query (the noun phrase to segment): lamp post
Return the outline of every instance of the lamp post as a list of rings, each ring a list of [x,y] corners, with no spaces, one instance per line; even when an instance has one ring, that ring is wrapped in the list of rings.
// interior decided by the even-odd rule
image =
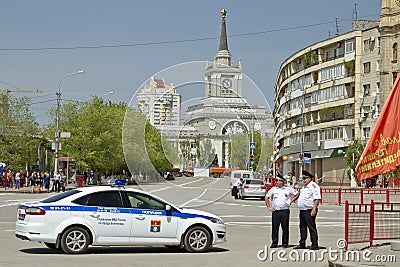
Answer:
[[[103,94],[98,97],[102,97],[107,95],[111,95],[115,93],[113,91],[109,91],[109,92]]]
[[[54,174],[56,174],[58,170],[58,157],[59,147],[60,139],[59,141],[60,135],[59,123],[60,117],[60,111],[61,91],[61,86],[62,82],[65,78],[79,74],[84,74],[84,70],[79,70],[79,71],[72,73],[64,75],[60,81],[59,82],[58,90],[56,94],[57,96],[57,102],[56,119],[56,123],[55,142],[55,157]]]
[[[303,151],[304,135],[304,100],[305,92],[303,92],[303,94],[301,98],[301,133],[300,148],[299,167],[299,178],[301,182],[303,178],[303,173],[304,155]]]

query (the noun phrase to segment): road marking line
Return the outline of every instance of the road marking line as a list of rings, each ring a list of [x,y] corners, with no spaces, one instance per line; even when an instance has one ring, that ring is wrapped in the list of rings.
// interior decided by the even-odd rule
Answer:
[[[180,205],[179,206],[179,207],[183,207],[192,202],[200,199],[208,190],[209,189],[205,189],[199,196],[188,201]]]

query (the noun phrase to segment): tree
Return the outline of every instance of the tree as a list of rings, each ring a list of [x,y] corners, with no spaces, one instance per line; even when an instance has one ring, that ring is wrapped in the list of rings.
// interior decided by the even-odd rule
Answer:
[[[125,113],[126,106],[123,102],[119,104],[104,102],[102,98],[94,97],[91,100],[83,103],[67,103],[62,105],[60,111],[60,132],[71,132],[71,138],[61,139],[62,147],[60,151],[60,156],[67,156],[77,158],[77,169],[82,172],[92,170],[99,172],[104,172],[110,174],[120,174],[128,169],[125,162],[122,147],[122,125]],[[54,125],[49,125],[46,131],[48,137],[54,136]],[[54,107],[49,113],[54,117],[56,115]]]
[[[359,159],[364,149],[364,147],[360,141],[359,139],[353,139],[353,140],[348,146],[346,150],[346,151],[345,159],[347,167],[351,170],[347,171],[350,178],[352,172],[354,174],[354,178],[356,178],[355,173],[355,169],[357,165]]]
[[[0,146],[1,156],[0,161],[6,163],[8,168],[15,170],[24,170],[27,165],[30,170],[31,166],[36,164],[38,147],[43,141],[38,125],[38,124],[30,110],[31,99],[26,97],[18,98],[8,95],[1,95],[0,120]]]
[[[234,134],[230,135],[231,142],[229,143],[230,159],[231,165],[240,169],[246,169],[246,162],[248,159],[248,154],[249,140],[247,134],[247,133],[243,134]]]
[[[178,161],[177,151],[167,141],[163,139],[159,131],[147,121],[145,117],[140,113],[128,108],[125,117],[123,125],[123,148],[126,161],[131,173],[148,175],[152,176],[160,172],[165,172],[172,168],[174,162]]]
[[[215,150],[210,139],[206,138],[200,142],[199,153],[199,165],[202,166],[207,166],[207,167],[211,165],[215,158],[215,154],[216,154]]]

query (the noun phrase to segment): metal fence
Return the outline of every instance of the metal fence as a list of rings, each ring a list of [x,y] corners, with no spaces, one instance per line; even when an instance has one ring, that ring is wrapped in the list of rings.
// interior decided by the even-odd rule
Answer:
[[[371,199],[369,204],[350,204],[349,201],[345,201],[345,235],[346,245],[345,249],[347,250],[349,244],[362,243],[367,243],[372,246],[374,240],[379,240],[400,239],[400,203],[376,202]]]
[[[400,202],[400,189],[376,189],[354,188],[321,188],[321,203],[330,204],[336,204],[340,205],[345,203],[347,201],[351,203],[356,203],[361,204],[368,203],[372,200],[379,202],[383,202],[387,203],[394,202]]]

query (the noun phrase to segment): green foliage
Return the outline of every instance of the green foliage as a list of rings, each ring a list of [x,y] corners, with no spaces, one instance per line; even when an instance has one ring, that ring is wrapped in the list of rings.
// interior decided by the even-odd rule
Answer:
[[[230,134],[231,141],[229,145],[230,157],[230,161],[232,166],[241,169],[246,169],[246,160],[248,156],[249,139],[248,138],[247,134],[232,134],[231,136]]]
[[[350,60],[352,61],[348,61],[344,63],[346,71],[348,76],[353,76],[355,73],[355,60]]]
[[[8,168],[15,170],[25,170],[26,166],[30,167],[36,163],[38,146],[43,142],[37,123],[29,108],[31,101],[28,97],[16,98],[10,95],[1,95],[0,120],[0,149],[1,153],[0,162],[6,163]]]
[[[329,121],[337,119],[343,119],[344,117],[344,106],[333,106],[335,107],[324,108],[319,111],[321,122]]]
[[[106,102],[101,98],[94,96],[91,100],[83,103],[67,103],[61,106],[60,115],[60,132],[71,132],[71,138],[61,139],[62,147],[59,153],[59,157],[66,156],[77,158],[77,170],[81,172],[89,170],[93,170],[96,172],[103,172],[111,174],[119,174],[127,169],[124,158],[122,148],[122,125],[126,107],[123,103],[117,104]],[[46,131],[47,136],[51,139],[55,132],[54,125],[49,125]],[[56,116],[54,107],[49,113],[53,116]]]
[[[200,146],[198,150],[199,152],[199,165],[202,166],[207,166],[207,167],[211,165],[215,157],[216,151],[214,147],[212,145],[211,140],[206,138],[200,142]]]
[[[346,149],[346,154],[345,159],[347,167],[352,170],[355,170],[356,167],[359,159],[364,149],[364,147],[360,141],[359,139],[354,139],[348,146]],[[350,174],[351,170],[350,172],[349,170],[349,176]]]
[[[169,142],[164,139],[156,128],[150,125],[150,124],[142,114],[131,109],[127,109],[123,126],[123,135],[122,137],[125,159],[131,173],[138,174],[154,174],[157,172],[163,172],[167,171],[173,167],[173,163],[179,162],[177,151]]]

